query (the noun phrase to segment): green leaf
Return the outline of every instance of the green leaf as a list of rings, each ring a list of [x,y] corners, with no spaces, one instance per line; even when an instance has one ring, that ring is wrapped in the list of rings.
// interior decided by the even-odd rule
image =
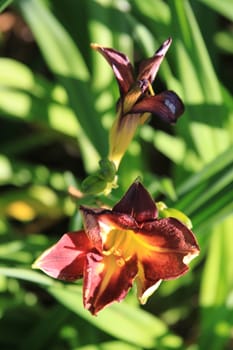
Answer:
[[[102,311],[97,317],[93,317],[82,305],[82,287],[74,284],[71,285],[67,284],[65,285],[37,272],[25,269],[0,267],[0,275],[30,281],[41,285],[62,304],[67,308],[92,324],[96,327],[113,336],[119,339],[130,343],[140,347],[151,348],[157,346],[162,350],[167,348],[172,349],[180,349],[182,342],[181,338],[169,332],[166,325],[162,321],[143,310],[129,304],[125,302],[120,304],[114,304],[110,307]]]
[[[35,37],[45,59],[49,67],[66,90],[68,95],[70,104],[79,120],[83,130],[101,155],[104,156],[107,148],[107,138],[104,130],[100,122],[100,117],[94,107],[94,97],[90,89],[89,79],[90,79],[88,70],[78,49],[75,45],[72,39],[62,26],[41,1],[29,0],[20,0],[19,6]]]
[[[231,31],[219,31],[215,36],[215,38],[214,39],[216,44],[220,49],[221,50],[228,54],[233,54],[233,32]]]
[[[180,36],[184,41],[185,46],[184,47],[180,39],[178,43],[179,47],[184,49],[188,55],[186,60],[184,59],[178,60],[180,66],[180,70],[183,74],[183,79],[189,79],[189,83],[191,78],[188,70],[186,73],[186,78],[184,74],[185,68],[183,65],[188,58],[191,67],[193,67],[196,79],[201,85],[200,89],[206,102],[219,104],[222,100],[218,79],[214,71],[213,66],[206,47],[199,27],[193,11],[188,1],[181,2],[176,0],[174,2],[170,1],[172,11],[174,10],[173,21],[176,17],[178,21],[178,29]],[[191,101],[194,88],[190,89],[190,83],[189,88],[185,93],[189,96]]]
[[[230,217],[222,223],[220,225],[216,225],[209,246],[209,251],[202,278],[200,300],[201,305],[206,307],[228,303],[227,299],[229,295],[233,288],[233,250],[231,230],[233,222],[233,217]]]
[[[28,331],[24,338],[23,343],[23,350],[42,350],[46,348],[50,342],[54,341],[54,337],[57,337],[63,323],[68,322],[69,316],[69,312],[60,305],[56,305],[49,309],[46,313],[36,324],[31,331]]]
[[[86,6],[87,14],[89,19],[88,26],[91,43],[99,43],[107,47],[113,47],[113,40],[114,32],[112,32],[108,29],[117,21],[118,15],[116,11],[114,18],[111,18],[111,11],[103,11],[103,7],[99,6],[98,2],[92,1],[87,1]],[[111,69],[106,62],[101,55],[94,50],[91,49],[90,52],[93,63],[92,68],[92,84],[94,89],[100,93],[103,89],[109,88],[109,85],[113,79],[113,74]],[[106,5],[110,2],[107,0]]]
[[[233,307],[232,301],[233,279],[233,253],[232,236],[231,232],[233,223],[233,215],[226,220],[218,225],[215,226],[213,234],[209,244],[207,257],[201,282],[200,304],[202,308],[201,313],[201,324],[202,330],[200,340],[200,349],[210,348],[214,350],[219,350],[224,348],[230,337],[233,324],[233,319],[232,315]]]
[[[134,8],[145,16],[152,19],[154,22],[158,22],[161,24],[169,25],[170,19],[171,14],[169,10],[169,8],[166,3],[160,0],[156,0],[156,7],[153,0],[142,1],[138,0],[133,0],[134,6]]]
[[[177,128],[179,135],[182,135],[187,145],[188,152],[190,149],[196,152],[201,162],[207,163],[227,148],[232,143],[232,139],[230,131],[231,118],[229,109],[223,102],[222,89],[210,58],[193,11],[188,1],[176,1],[169,1],[169,3],[173,14],[172,19],[172,24],[173,28],[176,33],[176,38],[174,44],[177,57],[178,72],[183,88],[184,101],[186,105],[186,113],[182,119],[182,123],[178,122]]]
[[[177,203],[177,208],[184,211],[191,218],[194,227],[198,228],[201,232],[205,228],[210,227],[215,223],[217,223],[222,220],[233,212],[233,192],[230,190],[233,182],[233,145],[217,157],[200,171],[192,176],[177,189],[177,194],[178,198]]]
[[[7,6],[11,4],[14,0],[0,0],[0,12],[2,12]]]
[[[199,1],[208,6],[219,13],[220,14],[224,16],[230,20],[233,21],[233,4],[232,0],[220,0],[222,1],[216,0],[199,0]]]
[[[180,186],[178,190],[177,190],[180,195],[192,191],[192,189],[202,182],[207,181],[211,178],[217,174],[219,174],[226,169],[230,168],[233,163],[233,146],[231,146],[224,152],[220,154],[222,155],[217,156],[213,161],[203,167],[203,169],[196,174],[195,174],[187,180],[182,184]]]
[[[44,286],[50,286],[54,283],[56,283],[50,278],[32,270],[24,269],[22,268],[0,267],[0,275],[3,275],[9,277],[28,281]]]
[[[40,123],[47,127],[52,128],[65,134],[75,137],[80,136],[80,126],[73,112],[66,103],[68,102],[66,93],[62,86],[52,83],[34,74],[28,67],[21,63],[11,59],[1,58],[0,61],[0,83],[1,87],[0,104],[0,109],[3,114],[9,115],[17,118],[21,118],[27,121]]]
[[[160,320],[146,312],[128,304],[125,302],[121,304],[114,304],[99,313],[97,317],[93,317],[90,313],[83,308],[82,301],[82,290],[81,286],[70,285],[70,286],[64,286],[60,288],[49,287],[49,292],[64,305],[71,310],[76,313],[81,317],[85,319],[96,327],[108,333],[117,338],[142,347],[150,348],[158,346],[160,349],[164,349],[166,345],[173,344],[173,349],[180,348],[182,342],[180,338],[168,332],[166,325]]]
[[[23,138],[23,144],[20,139],[14,140],[18,150],[23,148],[31,147],[36,144],[45,142],[52,142],[54,138],[59,138],[59,134],[54,134],[50,129],[54,130],[69,137],[77,138],[79,143],[87,171],[92,171],[96,170],[99,157],[96,151],[83,132],[73,110],[68,106],[68,97],[64,88],[60,85],[52,83],[33,73],[27,66],[12,59],[0,58],[0,85],[1,89],[0,100],[0,110],[5,117],[12,117],[22,119],[30,123],[35,123],[47,128],[48,133],[39,134],[37,138],[34,134],[31,139],[29,135],[28,139]],[[73,143],[75,140],[68,140]],[[91,157],[92,162],[88,161]]]
[[[108,341],[110,342],[106,342],[98,344],[93,344],[84,346],[77,348],[73,349],[76,350],[116,350],[138,350],[142,349],[124,342],[118,341]]]

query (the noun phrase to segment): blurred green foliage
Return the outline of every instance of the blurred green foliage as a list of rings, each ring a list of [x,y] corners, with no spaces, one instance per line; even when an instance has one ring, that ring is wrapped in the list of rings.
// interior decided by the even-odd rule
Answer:
[[[65,1],[45,0],[0,0],[0,35],[0,133],[0,331],[0,349],[30,349],[114,350],[165,349],[212,350],[231,349],[233,344],[233,246],[231,241],[233,221],[233,125],[232,68],[232,34],[233,4],[231,0],[118,0],[73,0]],[[178,280],[163,283],[145,307],[139,308],[132,292],[125,301],[102,311],[98,317],[92,317],[82,307],[81,284],[63,284],[31,270],[31,264],[39,254],[68,230],[78,230],[82,223],[75,202],[67,193],[68,186],[78,187],[83,179],[97,169],[99,159],[106,156],[108,132],[115,114],[115,106],[118,96],[117,86],[110,68],[102,58],[90,49],[89,44],[94,42],[120,50],[136,61],[151,55],[168,36],[173,37],[173,43],[159,72],[154,88],[157,93],[166,88],[175,90],[183,99],[187,110],[175,127],[166,127],[153,117],[149,123],[140,128],[119,168],[119,188],[104,200],[110,205],[115,202],[137,176],[142,176],[145,186],[156,199],[160,198],[171,207],[184,211],[190,217],[201,248],[201,255],[192,264],[192,271]]]

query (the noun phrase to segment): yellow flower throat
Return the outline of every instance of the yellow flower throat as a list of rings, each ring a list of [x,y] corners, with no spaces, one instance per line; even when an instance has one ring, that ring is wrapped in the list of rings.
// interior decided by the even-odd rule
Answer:
[[[133,237],[134,233],[130,230],[126,230],[112,229],[108,234],[107,240],[105,244],[104,245],[103,255],[108,256],[112,255],[116,258],[116,263],[120,266],[124,266],[125,262],[129,260],[135,252],[133,243]]]

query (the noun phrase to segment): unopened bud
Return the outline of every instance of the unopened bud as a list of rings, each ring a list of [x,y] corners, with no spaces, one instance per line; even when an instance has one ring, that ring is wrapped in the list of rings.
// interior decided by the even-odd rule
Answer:
[[[97,175],[90,175],[82,182],[81,187],[82,191],[87,194],[97,194],[101,192],[103,192],[106,187],[107,184],[106,181],[101,178]]]
[[[109,159],[105,158],[106,159],[102,159],[99,161],[100,169],[98,173],[99,177],[108,182],[112,182],[113,181],[116,174],[116,168],[115,164],[111,161]]]

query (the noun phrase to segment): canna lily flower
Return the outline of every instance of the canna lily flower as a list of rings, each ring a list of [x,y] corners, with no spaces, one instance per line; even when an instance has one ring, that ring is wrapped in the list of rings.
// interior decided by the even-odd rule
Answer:
[[[149,194],[140,182],[134,182],[121,200],[114,206],[112,210],[81,207],[84,221],[84,229],[80,231],[67,233],[52,247],[43,253],[35,262],[34,267],[42,270],[48,275],[61,280],[73,281],[83,277],[83,300],[85,308],[95,315],[102,309],[116,301],[122,301],[135,281],[139,300],[143,305],[149,296],[156,290],[162,280],[174,279],[186,273],[188,269],[187,265],[199,252],[198,244],[192,232],[183,224],[175,218],[165,218],[159,219],[156,206]]]
[[[94,43],[90,46],[102,54],[111,66],[119,86],[120,94],[120,98],[117,107],[117,116],[111,130],[109,140],[109,160],[114,162],[117,169],[122,157],[126,151],[128,146],[134,135],[139,124],[142,124],[147,121],[151,113],[156,115],[166,122],[175,123],[177,119],[184,111],[184,107],[180,98],[172,91],[165,91],[159,94],[155,95],[152,88],[152,84],[158,71],[160,65],[173,39],[169,38],[162,45],[151,58],[144,60],[139,67],[139,71],[137,75],[134,74],[134,69],[127,56],[122,53],[110,48],[106,48]]]

